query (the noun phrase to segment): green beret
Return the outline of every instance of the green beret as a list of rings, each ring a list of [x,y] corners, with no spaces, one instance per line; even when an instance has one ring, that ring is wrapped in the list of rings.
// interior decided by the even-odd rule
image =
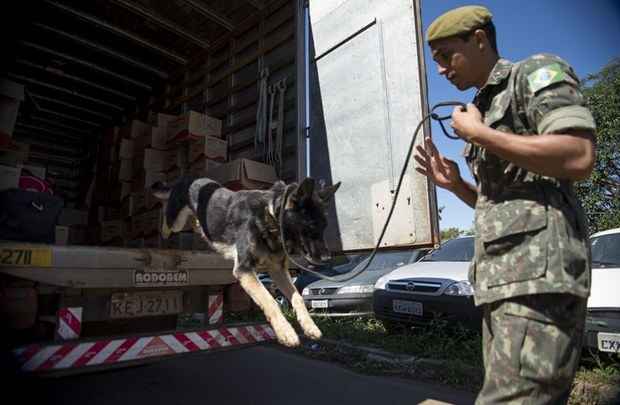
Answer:
[[[464,6],[449,11],[440,16],[431,23],[427,30],[426,35],[428,42],[469,32],[484,25],[491,20],[492,15],[488,9],[482,6]]]

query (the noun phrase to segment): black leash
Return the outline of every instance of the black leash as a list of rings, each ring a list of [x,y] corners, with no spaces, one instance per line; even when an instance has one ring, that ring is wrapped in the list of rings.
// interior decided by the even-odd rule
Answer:
[[[446,137],[455,140],[462,139],[455,135],[449,134],[444,126],[443,121],[451,118],[451,114],[443,116],[440,116],[433,111],[439,108],[451,106],[460,106],[463,110],[467,109],[464,103],[453,101],[449,101],[436,104],[432,107],[431,112],[420,121],[413,134],[408,151],[399,179],[394,195],[393,201],[387,218],[377,243],[370,256],[359,264],[352,270],[341,277],[331,277],[305,267],[295,261],[289,254],[286,248],[284,237],[284,230],[283,223],[285,206],[288,198],[289,190],[291,190],[296,186],[290,185],[286,187],[281,204],[279,216],[280,230],[280,240],[284,251],[289,260],[300,269],[315,275],[322,279],[337,282],[347,281],[352,279],[367,269],[374,258],[378,250],[393,214],[400,190],[414,147],[416,138],[422,126],[429,118],[438,121]]]

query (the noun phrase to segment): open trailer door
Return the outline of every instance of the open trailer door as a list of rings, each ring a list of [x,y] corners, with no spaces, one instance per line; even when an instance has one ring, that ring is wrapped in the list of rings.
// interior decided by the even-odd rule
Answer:
[[[326,179],[328,183],[343,182],[336,195],[329,222],[328,242],[333,252],[369,249],[374,247],[387,217],[414,129],[427,111],[426,86],[419,2],[411,0],[310,0],[308,8],[300,10],[305,22],[305,40],[307,52],[307,78],[306,87],[309,118],[307,133],[310,143],[308,160],[312,177]],[[413,169],[415,160],[411,159],[394,214],[381,247],[431,246],[438,242],[438,220],[435,187]],[[420,133],[415,143],[422,143],[424,134]],[[427,125],[423,132],[430,133]]]

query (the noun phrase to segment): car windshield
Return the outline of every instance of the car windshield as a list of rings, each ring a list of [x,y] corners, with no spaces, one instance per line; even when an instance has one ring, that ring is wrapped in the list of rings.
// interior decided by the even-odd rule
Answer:
[[[610,234],[591,238],[592,266],[595,267],[620,267],[620,233]]]
[[[395,269],[401,266],[416,261],[420,255],[420,250],[404,250],[402,251],[389,251],[377,252],[371,264],[366,271],[383,271],[389,269]],[[323,274],[331,276],[347,273],[351,271],[365,259],[369,257],[370,253],[361,253],[357,254],[347,254],[334,257],[330,265],[317,269]]]
[[[421,259],[420,261],[467,262],[472,260],[474,253],[474,237],[464,237],[462,238],[452,239],[442,244],[439,248],[432,251]]]

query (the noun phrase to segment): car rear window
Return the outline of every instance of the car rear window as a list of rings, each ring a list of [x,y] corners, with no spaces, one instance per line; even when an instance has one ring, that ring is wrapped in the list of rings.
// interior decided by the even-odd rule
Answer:
[[[474,237],[465,237],[450,240],[442,244],[439,248],[432,251],[420,260],[422,261],[436,261],[467,262],[472,260],[474,253]]]
[[[609,234],[591,238],[592,263],[593,267],[620,267],[620,233],[616,234]]]

